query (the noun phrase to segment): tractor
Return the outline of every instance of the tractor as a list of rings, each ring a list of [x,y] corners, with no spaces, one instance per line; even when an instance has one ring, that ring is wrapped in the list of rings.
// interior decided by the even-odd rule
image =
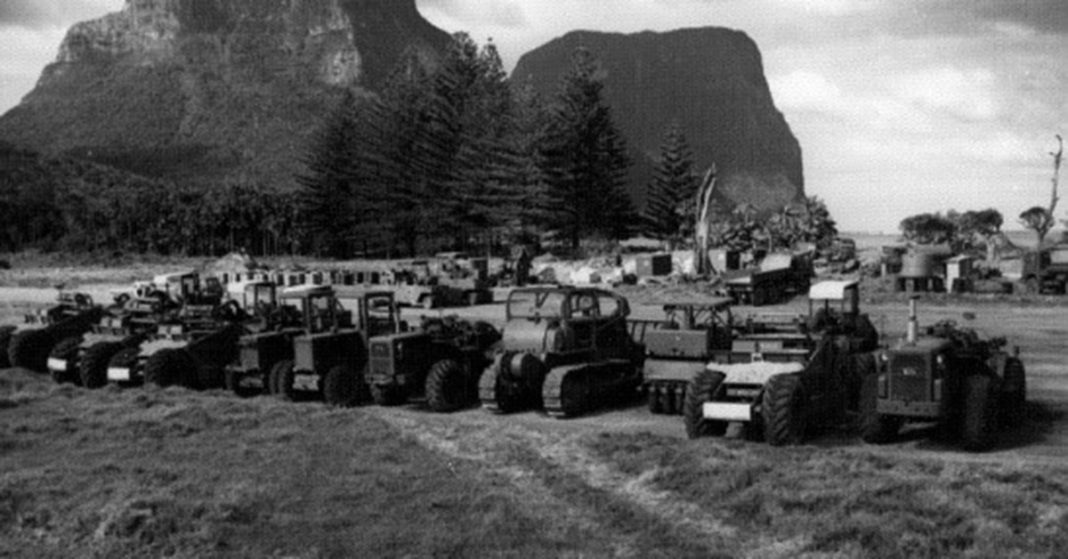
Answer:
[[[424,396],[428,406],[436,412],[450,412],[478,402],[478,378],[492,360],[493,347],[501,338],[500,333],[487,323],[462,320],[450,316],[442,318],[424,318],[421,328],[417,331],[374,337],[369,340],[369,355],[368,380],[375,403],[382,405],[399,405],[414,396]]]
[[[24,316],[24,326],[17,328],[12,326],[0,327],[0,366],[9,366],[22,367],[39,372],[46,372],[48,358],[56,344],[65,339],[80,335],[91,328],[104,314],[104,308],[94,304],[91,296],[85,293],[74,292],[59,290],[56,305]]]
[[[801,443],[814,427],[844,420],[850,410],[858,414],[861,380],[875,372],[874,353],[879,343],[878,334],[868,317],[859,311],[859,287],[857,281],[824,281],[809,288],[809,316],[779,321],[762,321],[747,320],[731,343],[730,352],[716,352],[714,362],[695,375],[686,391],[683,414],[687,434],[690,438],[725,434],[732,423],[740,426],[745,437],[756,440],[763,439],[775,446]]]
[[[398,319],[393,293],[389,291],[371,291],[362,293],[357,299],[356,323],[352,311],[343,308],[334,290],[328,286],[301,286],[288,289],[281,294],[281,307],[291,307],[295,316],[299,316],[299,327],[267,331],[242,337],[237,357],[229,368],[230,384],[240,395],[265,390],[289,400],[296,400],[309,395],[320,396],[330,405],[351,406],[366,398],[367,387],[363,377],[363,370],[367,362],[366,340],[371,336],[398,331],[405,326]]]
[[[729,353],[734,335],[734,327],[731,312],[731,298],[720,297],[702,301],[665,303],[662,307],[665,317],[664,322],[645,332],[643,341],[646,348],[646,356],[643,369],[649,411],[654,414],[681,414],[685,400],[686,389],[691,379],[706,366],[708,362],[716,360],[715,355]]]
[[[502,414],[540,406],[552,417],[571,417],[636,396],[640,385],[644,348],[633,340],[628,330],[629,305],[625,298],[609,291],[589,287],[543,286],[512,290],[506,305],[506,320],[501,342],[493,361],[479,379],[479,395],[484,408]]]
[[[985,451],[993,445],[999,420],[1012,424],[1019,422],[1023,416],[1026,399],[1026,381],[1025,370],[1016,347],[1011,354],[1004,350],[1005,338],[982,339],[973,329],[960,328],[953,320],[942,321],[927,329],[925,335],[920,336],[916,312],[916,298],[910,301],[907,335],[902,341],[879,355],[877,377],[867,384],[867,403],[862,423],[862,438],[868,443],[884,443],[893,439],[905,422],[935,422],[946,439],[960,440],[967,451]]]
[[[177,311],[171,308],[172,301],[158,291],[151,295],[116,299],[116,305],[85,334],[66,338],[58,343],[51,352],[47,362],[49,370],[57,383],[70,382],[92,389],[99,388],[107,384],[107,364],[113,355],[125,348],[136,347]]]
[[[202,390],[221,387],[223,383],[223,368],[236,352],[238,338],[244,331],[248,316],[235,301],[229,301],[220,305],[185,304],[173,319],[159,324],[156,331],[138,345],[125,348],[115,353],[109,361],[106,371],[107,382],[125,386],[134,386],[146,383],[162,387],[177,386]]]

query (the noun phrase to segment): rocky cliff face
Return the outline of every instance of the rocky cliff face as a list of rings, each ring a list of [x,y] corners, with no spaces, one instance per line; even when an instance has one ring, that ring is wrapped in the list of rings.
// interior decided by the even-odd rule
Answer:
[[[93,21],[76,24],[68,33],[55,62],[45,69],[35,89],[19,105],[0,118],[0,139],[52,154],[73,154],[151,176],[199,182],[233,179],[254,180],[273,187],[289,184],[316,126],[343,89],[374,90],[404,50],[411,46],[431,58],[448,42],[448,35],[423,19],[412,0],[128,0],[123,10]]]
[[[581,31],[570,33],[522,56],[512,76],[518,84],[528,80],[543,94],[551,94],[568,68],[572,54],[579,47],[587,48],[600,59],[604,72],[605,94],[618,125],[627,139],[635,165],[631,174],[631,193],[640,205],[664,134],[673,122],[679,124],[693,148],[697,171],[703,173],[714,160],[718,165],[721,178],[718,191],[723,199],[732,203],[748,202],[768,210],[804,197],[801,149],[782,114],[775,107],[763,71],[761,55],[755,43],[745,33],[721,28],[698,28],[661,33],[647,32],[628,35]]]

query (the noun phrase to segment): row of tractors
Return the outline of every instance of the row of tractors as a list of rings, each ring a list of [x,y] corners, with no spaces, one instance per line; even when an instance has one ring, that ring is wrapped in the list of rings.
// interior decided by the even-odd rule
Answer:
[[[974,331],[943,321],[920,333],[913,299],[906,337],[894,345],[881,344],[879,333],[859,307],[859,284],[854,281],[825,281],[810,287],[808,315],[733,317],[729,298],[666,303],[662,320],[632,320],[627,300],[614,292],[590,287],[543,286],[513,289],[505,306],[505,328],[449,317],[424,318],[416,329],[400,319],[393,291],[362,291],[344,306],[333,287],[308,285],[280,289],[268,281],[248,281],[220,287],[191,273],[160,277],[104,309],[83,294],[62,293],[56,307],[28,317],[24,329],[0,331],[12,365],[50,372],[57,382],[72,382],[90,388],[149,384],[197,389],[226,388],[239,395],[274,394],[289,400],[318,399],[344,407],[371,400],[380,405],[398,405],[417,399],[436,412],[449,412],[477,404],[498,414],[536,408],[554,417],[572,417],[624,403],[644,392],[651,413],[681,415],[688,437],[734,434],[776,445],[799,444],[817,430],[850,422],[859,426],[864,440],[875,443],[891,441],[907,421],[937,422],[942,432],[976,451],[990,447],[998,423],[1018,421],[1023,414],[1027,380],[1017,351],[1007,353],[1004,338],[984,340]]]

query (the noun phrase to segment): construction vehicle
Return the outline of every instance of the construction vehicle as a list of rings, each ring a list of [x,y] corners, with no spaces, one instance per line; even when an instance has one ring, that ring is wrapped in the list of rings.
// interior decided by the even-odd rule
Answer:
[[[690,380],[710,362],[716,360],[716,354],[730,353],[734,327],[731,312],[732,299],[721,297],[702,301],[666,303],[662,305],[665,316],[664,321],[655,328],[646,330],[643,340],[646,350],[643,372],[649,411],[655,414],[681,414],[685,398],[685,392]]]
[[[738,423],[748,438],[763,439],[775,446],[801,443],[813,428],[845,420],[847,410],[858,411],[861,379],[875,374],[874,352],[878,345],[878,334],[867,315],[860,313],[858,281],[823,281],[810,288],[808,317],[795,317],[784,320],[748,320],[731,344],[730,352],[714,352],[715,361],[694,377],[686,391],[683,414],[687,435],[692,438],[709,435],[723,435],[731,423]]]
[[[238,393],[260,389],[292,401],[308,397],[321,397],[328,405],[351,406],[366,398],[367,387],[362,374],[367,362],[366,340],[369,336],[398,331],[404,325],[398,320],[393,293],[389,291],[365,291],[357,300],[356,323],[352,312],[343,307],[333,288],[326,286],[302,286],[286,290],[281,296],[282,307],[292,307],[300,318],[300,328],[287,328],[244,337],[240,343],[239,359],[229,368],[232,388],[239,388]]]
[[[1000,419],[1012,425],[1023,417],[1026,398],[1026,374],[1017,346],[1011,354],[1004,350],[1006,338],[983,339],[972,329],[961,328],[953,321],[942,321],[927,329],[925,335],[920,336],[916,310],[916,297],[910,300],[908,328],[905,338],[893,347],[879,354],[877,377],[869,380],[867,397],[874,399],[874,405],[866,405],[862,425],[862,438],[868,443],[884,443],[893,439],[905,422],[937,422],[944,438],[960,440],[968,451],[988,450],[993,444]]]
[[[95,304],[90,294],[59,290],[57,296],[57,304],[46,309],[40,309],[24,316],[24,324],[20,327],[9,326],[0,330],[0,342],[6,342],[0,349],[6,362],[0,365],[26,368],[38,372],[47,372],[47,360],[55,345],[62,340],[75,336],[79,336],[86,331],[104,315],[104,307]]]
[[[573,417],[609,404],[636,396],[640,385],[644,348],[632,339],[628,329],[629,304],[625,298],[609,291],[589,287],[548,286],[515,289],[510,293],[506,306],[506,319],[501,342],[493,361],[480,378],[479,395],[483,406],[490,411],[502,413],[540,407],[553,417]]]
[[[168,298],[157,293],[143,293],[133,298],[118,297],[115,304],[89,331],[82,335],[65,338],[54,347],[47,361],[48,368],[54,380],[58,383],[68,382],[92,389],[99,388],[107,384],[106,368],[113,355],[125,348],[135,347],[141,343],[177,310],[172,309]]]
[[[244,332],[244,323],[249,317],[234,300],[218,305],[185,304],[171,320],[158,324],[156,331],[138,345],[125,348],[115,353],[109,361],[106,371],[107,382],[123,386],[137,386],[147,383],[161,387],[178,386],[199,390],[218,388],[223,385],[223,367],[231,361],[236,353],[238,337]]]
[[[367,361],[366,340],[369,334],[393,331],[400,326],[395,313],[394,298],[392,292],[367,292],[361,297],[358,311],[360,324],[354,324],[352,312],[343,308],[330,287],[310,287],[288,291],[283,294],[283,302],[290,300],[298,303],[304,326],[302,330],[292,338],[293,359],[283,359],[272,366],[268,379],[268,390],[289,400],[294,400],[311,395],[321,396],[330,405],[350,406],[365,398],[367,388],[362,374]]]
[[[424,318],[421,327],[417,331],[374,337],[369,340],[369,353],[368,380],[375,403],[381,405],[398,405],[414,397],[424,397],[429,408],[437,412],[450,412],[478,402],[478,380],[483,371],[492,361],[493,347],[501,338],[500,333],[488,323],[467,321],[451,316]]]
[[[1027,292],[1036,294],[1045,293],[1065,294],[1068,283],[1068,245],[1060,245],[1029,252],[1023,254],[1021,280]]]
[[[763,258],[758,268],[730,278],[725,281],[726,290],[736,304],[746,304],[754,306],[760,306],[777,302],[787,297],[804,293],[809,289],[813,272],[811,253],[790,254],[786,253],[772,253]]]

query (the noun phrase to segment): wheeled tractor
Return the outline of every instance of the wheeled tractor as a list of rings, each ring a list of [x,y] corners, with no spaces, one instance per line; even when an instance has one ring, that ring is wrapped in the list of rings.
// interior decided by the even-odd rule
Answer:
[[[63,340],[80,335],[89,330],[104,314],[104,307],[94,304],[92,297],[85,293],[73,292],[60,290],[57,296],[57,305],[24,316],[24,324],[20,327],[9,326],[0,328],[0,367],[7,366],[21,367],[38,372],[48,372],[48,358],[54,347]]]

